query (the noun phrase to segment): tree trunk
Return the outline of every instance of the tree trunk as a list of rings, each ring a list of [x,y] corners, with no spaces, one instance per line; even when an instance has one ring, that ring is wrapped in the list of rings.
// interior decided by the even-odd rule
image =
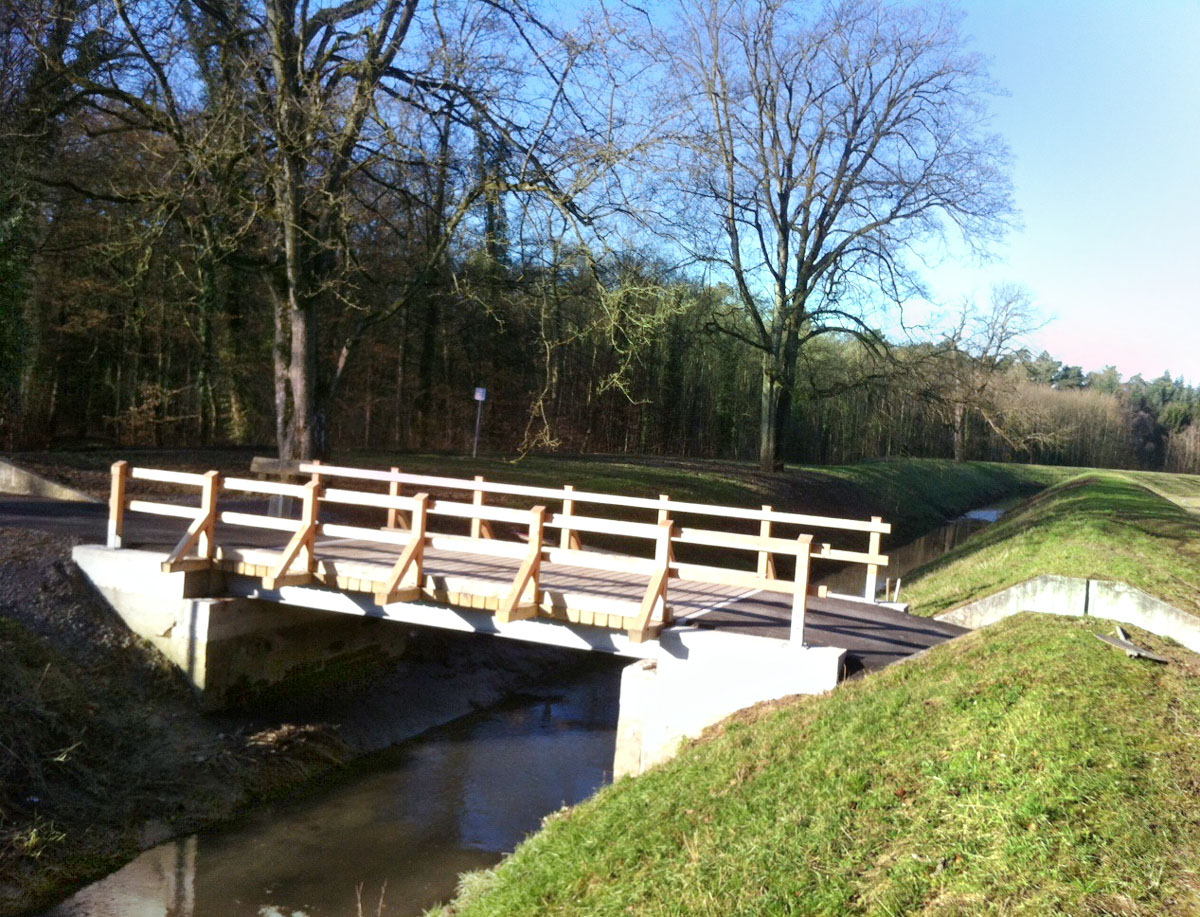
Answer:
[[[956,404],[954,408],[953,447],[953,456],[955,462],[964,462],[966,458],[966,427],[967,415],[966,406],[962,404]]]

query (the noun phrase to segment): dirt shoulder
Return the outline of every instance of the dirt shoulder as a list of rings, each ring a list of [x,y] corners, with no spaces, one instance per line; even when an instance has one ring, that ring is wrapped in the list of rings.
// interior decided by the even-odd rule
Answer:
[[[201,716],[187,684],[123,626],[117,617],[83,584],[68,557],[73,540],[40,532],[0,529],[0,770],[0,914],[18,914],[47,905],[79,883],[107,872],[149,844],[232,815],[238,808],[334,768],[346,759],[346,751],[334,730],[319,725],[240,728],[224,719]]]

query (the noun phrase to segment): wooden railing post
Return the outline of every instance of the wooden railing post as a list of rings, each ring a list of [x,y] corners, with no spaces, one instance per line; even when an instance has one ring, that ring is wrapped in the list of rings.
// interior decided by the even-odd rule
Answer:
[[[407,601],[420,597],[424,584],[424,551],[427,533],[429,494],[419,493],[414,496],[415,505],[412,513],[411,540],[405,547],[380,591],[375,594],[375,602],[381,606],[397,601]]]
[[[476,518],[471,519],[471,537],[476,539],[483,538],[493,538],[493,533],[490,524],[487,520]],[[483,506],[485,501],[485,494],[480,488],[473,491],[472,503],[476,506]],[[484,483],[484,478],[480,475],[476,475],[474,479],[476,483]]]
[[[561,530],[560,545],[561,549],[569,549],[582,550],[582,544],[578,533],[564,524]],[[562,515],[568,517],[574,514],[575,501],[568,496],[563,498]],[[564,485],[563,490],[569,494],[574,492],[573,485]]]
[[[209,560],[214,559],[216,553],[215,530],[217,518],[217,509],[218,495],[221,483],[221,472],[213,470],[205,473],[205,481],[201,494],[201,512],[204,516],[204,523],[197,542],[197,554]]]
[[[409,529],[409,524],[403,512],[398,508],[392,507],[388,509],[387,524],[388,529]],[[391,480],[388,491],[390,497],[399,498],[402,494],[402,486],[399,480]],[[392,466],[389,471],[395,475],[399,475],[400,467]]]
[[[519,570],[509,593],[500,603],[496,617],[501,624],[536,617],[541,600],[540,585],[540,572],[544,543],[544,530],[546,507],[538,505],[532,508],[529,529],[529,551]],[[526,598],[531,587],[532,597]]]
[[[311,482],[317,485],[318,487],[322,485],[323,481],[322,477],[319,473],[315,472],[311,474]],[[322,461],[318,459],[313,459],[309,464],[318,466],[322,464]]]
[[[865,598],[873,601],[877,591],[878,565],[872,563],[867,565],[864,593]],[[879,555],[881,547],[881,534],[877,531],[871,531],[869,538],[869,553],[874,556]],[[874,515],[871,519],[872,524],[882,524],[882,518]]]
[[[654,612],[661,606],[660,626],[670,623],[670,614],[667,603],[668,585],[673,557],[672,540],[676,533],[676,525],[668,518],[659,522],[660,532],[656,541],[655,552],[656,570],[651,579],[641,605],[635,624],[628,632],[632,643],[642,643],[650,636],[654,625]]]
[[[812,535],[803,533],[797,538],[798,547],[795,560],[796,567],[794,580],[795,590],[793,598],[789,640],[795,647],[804,646],[804,630],[808,588]]]
[[[665,522],[668,522],[670,518],[669,510],[670,494],[659,494],[659,501],[662,506],[658,511],[658,515],[657,520],[660,525]]]
[[[128,461],[120,460],[113,463],[111,470],[112,475],[109,508],[109,513],[107,537],[107,546],[114,549],[123,547],[124,524],[126,505],[126,492],[129,473]]]
[[[773,554],[766,550],[758,552],[757,572],[760,577],[771,579],[776,578],[775,564]],[[770,519],[765,518],[760,521],[760,537],[766,539],[771,537],[772,523]],[[762,509],[764,514],[772,512],[772,506],[763,504]]]
[[[264,588],[272,590],[287,585],[301,585],[313,581],[316,570],[315,542],[319,524],[319,514],[321,483],[318,475],[314,474],[306,486],[302,500],[300,526],[284,551],[277,566],[263,580]],[[297,572],[291,572],[292,565],[302,558],[301,569]]]

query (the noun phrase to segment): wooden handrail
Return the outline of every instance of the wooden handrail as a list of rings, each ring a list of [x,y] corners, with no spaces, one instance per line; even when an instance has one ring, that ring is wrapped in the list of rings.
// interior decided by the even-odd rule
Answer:
[[[344,477],[385,483],[396,482],[450,490],[476,491],[557,501],[570,500],[576,503],[587,503],[659,511],[664,508],[664,501],[675,515],[701,515],[760,522],[766,520],[780,524],[805,525],[816,528],[885,534],[891,533],[891,525],[876,517],[868,521],[683,501],[671,499],[666,494],[654,499],[568,489],[509,484],[491,481],[474,480],[328,465],[302,463],[298,466],[301,473],[317,472],[332,477]]]
[[[889,558],[880,553],[881,535],[891,530],[877,515],[866,522],[776,512],[767,504],[756,510],[676,501],[664,494],[655,500],[576,491],[569,485],[559,489],[502,484],[478,477],[469,480],[305,463],[297,468],[311,477],[306,486],[222,476],[216,471],[200,474],[131,467],[124,461],[113,463],[107,544],[123,547],[127,512],[139,512],[187,519],[188,529],[163,562],[163,569],[174,571],[209,567],[216,561],[216,524],[290,532],[291,539],[262,580],[267,589],[327,580],[337,568],[318,564],[316,538],[321,535],[397,547],[402,553],[375,597],[381,604],[417,598],[427,589],[422,566],[428,547],[520,561],[520,570],[497,607],[498,620],[513,621],[537,615],[541,604],[540,577],[543,563],[648,576],[648,587],[629,632],[634,641],[645,639],[671,620],[667,594],[670,578],[788,594],[793,596],[793,637],[800,639],[813,558],[861,564],[867,568],[866,595],[873,599],[879,569]],[[233,492],[302,498],[301,519],[217,510],[221,488]],[[777,524],[794,524],[799,520],[817,520],[823,527],[868,532],[867,551],[844,550],[823,542],[815,552],[810,532],[793,539],[775,535]],[[679,562],[673,553],[676,543],[756,554],[756,569],[750,571],[709,563]],[[200,488],[200,506],[128,498],[128,481],[143,480]],[[387,510],[387,529],[320,521],[323,502]],[[579,532],[654,541],[654,558],[582,549]],[[758,534],[679,526],[676,515],[758,520]],[[656,524],[579,514],[580,503],[655,511]],[[487,504],[485,494],[548,497],[561,502],[561,512],[549,514],[541,503],[527,510]],[[403,485],[421,482],[470,495],[470,501],[433,500],[427,491],[403,497]],[[488,523],[528,524],[528,544],[494,536]],[[470,520],[470,535],[430,531],[433,516]],[[388,493],[324,486],[337,477],[387,484]],[[780,580],[775,569],[776,555],[795,556],[795,576]],[[558,527],[562,535],[547,543],[545,529]]]

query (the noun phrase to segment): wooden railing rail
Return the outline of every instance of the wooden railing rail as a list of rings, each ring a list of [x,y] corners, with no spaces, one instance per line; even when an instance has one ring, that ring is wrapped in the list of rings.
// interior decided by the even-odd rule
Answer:
[[[384,545],[400,551],[384,582],[373,585],[377,603],[413,600],[427,589],[423,564],[428,548],[519,560],[518,573],[495,607],[501,622],[534,617],[542,603],[541,572],[544,563],[647,576],[648,586],[628,633],[637,642],[671,620],[668,589],[671,578],[793,595],[793,633],[801,636],[812,558],[866,565],[868,595],[873,595],[879,567],[889,561],[880,551],[880,537],[891,529],[877,516],[867,522],[776,512],[769,506],[751,509],[674,501],[667,495],[652,499],[579,491],[568,485],[557,489],[406,473],[304,463],[297,467],[311,478],[304,484],[134,467],[123,461],[113,464],[108,539],[112,548],[124,545],[126,513],[139,512],[187,519],[188,529],[163,562],[164,571],[206,568],[217,561],[216,524],[288,533],[289,542],[262,577],[264,588],[273,589],[325,580],[331,575],[318,556],[318,535]],[[777,536],[775,526],[812,522],[822,527],[869,533],[867,552],[840,549],[824,543],[814,552],[810,532],[791,538]],[[221,490],[233,493],[292,498],[300,502],[299,519],[218,509]],[[681,544],[752,553],[758,562],[753,570],[677,560],[674,547]],[[199,506],[127,498],[131,479],[197,489]],[[324,503],[387,510],[387,527],[379,528],[322,520]],[[649,541],[653,546],[653,557],[585,549],[579,533]],[[679,525],[678,515],[759,521],[757,535]],[[581,514],[578,507],[591,504],[654,511],[656,522],[638,522]],[[561,501],[562,511],[550,513],[542,502],[528,509],[487,503],[488,494]],[[470,495],[468,500],[432,499],[427,491],[405,496],[404,485],[425,485]],[[434,518],[466,520],[468,535],[430,529]],[[387,484],[387,493],[329,486],[336,479]],[[795,557],[795,574],[790,580],[778,577],[774,560],[780,555]],[[527,531],[525,542],[495,535],[494,523]],[[545,532],[555,527],[560,537],[548,542]]]

